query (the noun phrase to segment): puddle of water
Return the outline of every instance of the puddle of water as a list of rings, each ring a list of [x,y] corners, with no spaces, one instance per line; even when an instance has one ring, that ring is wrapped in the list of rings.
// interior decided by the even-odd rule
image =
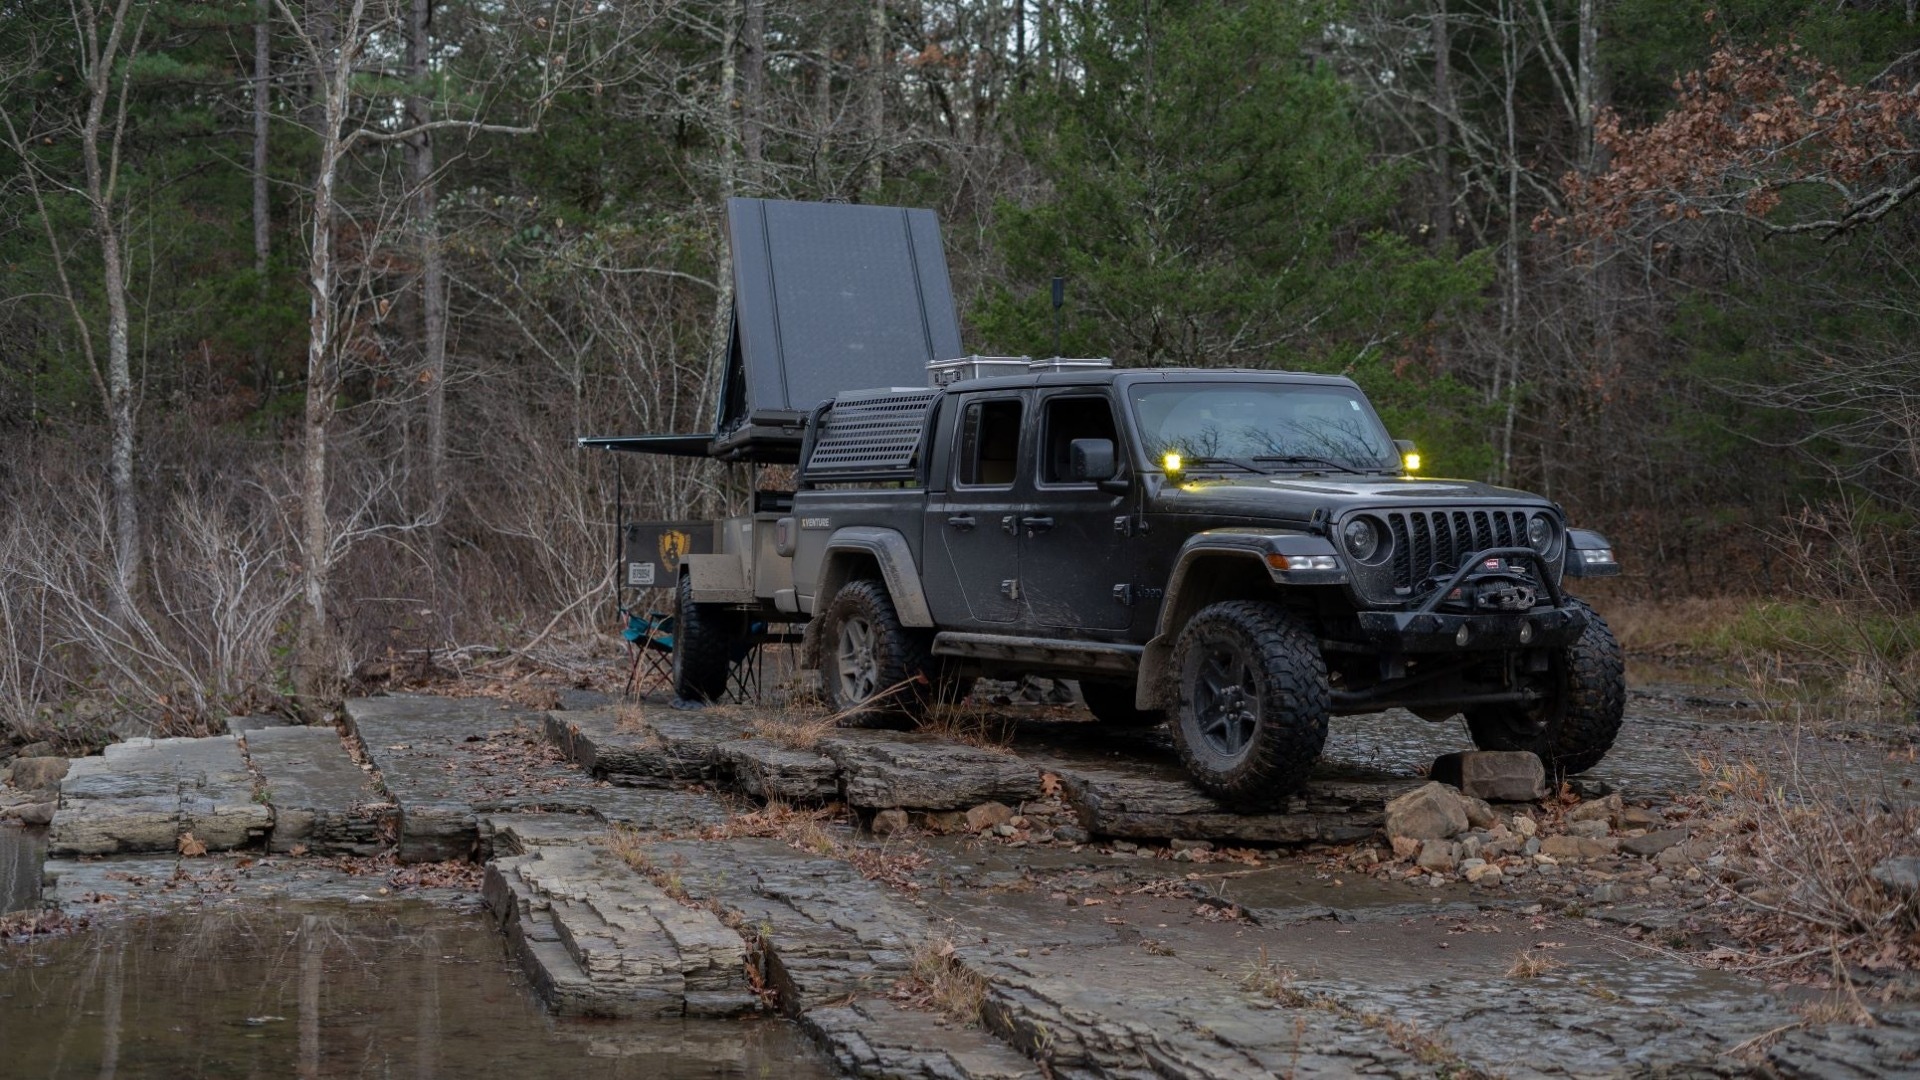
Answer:
[[[768,1077],[803,1080],[835,1074],[794,1028],[782,1021],[558,1021],[546,1013],[504,955],[499,937],[477,917],[411,906],[374,912],[336,907],[254,909],[130,920],[67,938],[0,949],[0,1038],[6,1075],[44,1077],[416,1077],[617,1078]]]
[[[44,859],[44,830],[0,823],[0,914],[34,907],[39,901],[42,863]]]

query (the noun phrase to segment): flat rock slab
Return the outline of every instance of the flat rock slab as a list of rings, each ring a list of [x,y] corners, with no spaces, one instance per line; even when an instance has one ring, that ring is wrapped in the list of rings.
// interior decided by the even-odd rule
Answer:
[[[821,804],[841,797],[841,768],[834,759],[815,750],[789,748],[764,739],[744,739],[719,744],[717,751],[731,786],[742,793],[764,800],[804,804]]]
[[[607,710],[554,711],[545,715],[547,735],[566,757],[595,776],[624,784],[647,786],[676,785],[717,780],[727,767],[718,750],[721,744],[741,739],[750,729],[746,721],[710,710],[681,711],[657,707],[633,711],[626,720]]]
[[[1063,794],[1089,833],[1109,837],[1281,843],[1361,841],[1374,835],[1381,829],[1386,801],[1421,784],[1414,779],[1317,777],[1282,807],[1271,811],[1239,812],[1196,790],[1181,769],[1171,763],[1110,757],[1098,760],[1076,757],[1035,758],[1035,764],[1060,777]]]
[[[896,893],[865,878],[855,867],[842,860],[800,852],[776,839],[738,839],[718,841],[667,841],[639,845],[639,853],[694,901],[718,905],[734,924],[757,934],[768,984],[777,988],[784,1008],[794,1016],[829,1003],[838,1004],[850,994],[882,993],[909,970],[912,951],[927,939],[927,919]]]
[[[200,739],[136,739],[107,747],[102,756],[76,759],[61,782],[61,794],[48,837],[49,852],[55,856],[174,851],[187,833],[211,851],[242,847],[266,835],[273,821],[269,807],[256,799],[253,778],[235,737],[226,736]]]
[[[687,831],[726,820],[727,804],[707,796],[620,788],[594,778],[568,761],[546,741],[545,722],[532,714],[502,711],[487,699],[453,700],[414,694],[347,701],[350,724],[398,808],[400,860],[409,862],[485,856],[491,839],[481,820],[492,814],[538,811],[592,815],[595,819],[663,831]]]
[[[1355,1019],[1320,1009],[1279,1010],[1226,980],[1172,957],[1152,955],[1136,946],[1118,945],[1046,956],[989,955],[962,949],[961,962],[989,984],[985,1012],[990,1028],[1047,1066],[1050,1077],[1071,1078],[1154,1076],[1174,1080],[1267,1080],[1280,1076],[1429,1076],[1435,1073]]]
[[[820,740],[818,748],[840,767],[843,792],[849,805],[861,809],[958,810],[993,801],[1013,806],[1041,795],[1040,772],[1034,763],[1008,751],[994,751],[951,742],[929,734],[853,730],[835,733]]]
[[[497,859],[488,866],[485,893],[489,905],[533,982],[556,1012],[566,1015],[654,1018],[725,1017],[756,1011],[762,1007],[747,977],[745,941],[708,910],[677,901],[600,844],[541,844],[526,854]]]
[[[380,822],[389,806],[371,778],[351,757],[337,732],[332,727],[273,727],[252,729],[245,736],[246,754],[262,781],[265,797],[274,810],[268,850],[283,854],[301,847],[318,854],[373,855],[381,847]]]
[[[278,857],[211,856],[198,858],[146,855],[77,860],[51,859],[44,864],[44,904],[71,915],[103,918],[133,914],[153,914],[192,908],[237,907],[281,902],[386,905],[420,901],[467,911],[478,910],[481,896],[474,889],[451,887],[397,887],[377,866],[359,874],[332,860]]]
[[[800,1016],[800,1026],[826,1050],[843,1074],[868,1080],[889,1080],[906,1077],[951,1078],[958,1080],[1023,1080],[1044,1075],[1033,1061],[977,1028],[960,1027],[927,1012],[908,1010],[886,1001],[858,1000],[843,1006],[816,1008]]]

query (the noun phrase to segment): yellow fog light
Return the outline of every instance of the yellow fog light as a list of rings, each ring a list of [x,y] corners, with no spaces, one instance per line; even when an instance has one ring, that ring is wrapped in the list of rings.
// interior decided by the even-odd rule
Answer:
[[[1176,478],[1183,470],[1183,459],[1180,453],[1173,451],[1167,451],[1163,456],[1162,462],[1163,470],[1169,478]]]
[[[1421,456],[1418,452],[1408,452],[1403,457],[1403,466],[1407,472],[1418,472],[1421,468],[1422,463]]]

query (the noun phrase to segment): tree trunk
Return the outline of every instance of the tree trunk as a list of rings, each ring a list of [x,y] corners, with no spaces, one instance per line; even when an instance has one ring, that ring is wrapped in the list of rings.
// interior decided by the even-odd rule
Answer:
[[[123,89],[116,115],[109,160],[103,163],[100,144],[104,135],[106,107],[113,94],[113,73],[118,61],[131,0],[120,0],[112,15],[104,47],[99,40],[100,26],[91,20],[95,10],[89,6],[85,28],[90,101],[81,141],[91,223],[102,253],[103,287],[108,310],[107,347],[107,407],[110,429],[109,482],[114,524],[115,594],[111,603],[117,618],[123,619],[130,615],[141,585],[142,557],[135,472],[135,396],[130,367],[130,321],[123,254],[114,216],[116,193],[119,137],[125,123],[126,97]],[[137,31],[127,50],[129,57],[137,50]]]
[[[1434,205],[1431,219],[1434,245],[1442,248],[1450,242],[1453,197],[1450,158],[1450,145],[1452,104],[1450,70],[1450,35],[1445,0],[1436,0],[1431,23],[1431,42],[1434,55],[1433,81],[1434,107],[1434,143],[1432,168],[1434,179]]]
[[[352,64],[348,49],[341,49],[338,55],[322,49],[315,58],[323,90],[320,101],[319,152],[312,192],[309,269],[310,313],[301,482],[302,602],[297,648],[296,687],[309,714],[318,710],[334,689],[337,646],[329,612],[333,533],[328,506],[329,437],[338,385],[334,286],[337,272],[333,247],[336,188]],[[352,41],[359,21],[355,17],[344,40]]]
[[[884,89],[886,67],[887,23],[887,0],[872,0],[868,30],[868,67],[865,91],[867,142],[866,182],[864,186],[869,198],[876,196],[884,179],[884,163],[882,149],[886,139],[885,124]]]
[[[270,195],[268,182],[270,98],[270,25],[272,0],[257,0],[257,20],[254,26],[252,222],[257,301],[264,307],[270,296],[269,282],[271,247]],[[255,383],[263,400],[272,396],[272,378],[270,354],[263,340],[254,344]]]
[[[743,67],[741,80],[742,104],[740,125],[742,149],[746,163],[746,180],[755,189],[761,184],[760,169],[764,153],[764,117],[766,88],[765,41],[766,15],[765,0],[744,0],[741,38]]]
[[[729,0],[722,39],[720,105],[720,216],[724,226],[727,200],[735,194],[739,171],[739,158],[735,151],[735,132],[732,126],[733,111],[731,107],[737,75],[735,52],[738,42],[735,30],[751,12],[743,12],[740,0]],[[699,409],[702,416],[716,413],[725,375],[725,351],[728,347],[732,313],[730,253],[724,241],[717,245],[716,280],[719,285],[715,299],[710,340],[717,343],[703,382]],[[762,0],[745,0],[750,7],[760,7]]]
[[[1028,50],[1026,0],[1013,0],[1013,11],[1015,23],[1015,64],[1017,89],[1021,92],[1026,91]]]
[[[1577,82],[1576,97],[1580,163],[1582,174],[1593,176],[1596,163],[1595,123],[1598,103],[1597,86],[1598,73],[1596,0],[1579,0]]]
[[[1519,193],[1521,162],[1518,152],[1516,95],[1520,63],[1520,49],[1516,27],[1518,14],[1503,0],[1501,7],[1504,112],[1507,168],[1506,205],[1505,277],[1501,313],[1502,355],[1496,363],[1504,363],[1507,371],[1497,482],[1504,484],[1511,482],[1513,449],[1520,371],[1518,334],[1521,297],[1521,270],[1520,247],[1522,239]],[[1494,381],[1496,402],[1503,391],[1498,369]]]
[[[440,522],[447,504],[448,488],[446,453],[445,396],[447,319],[445,289],[444,255],[438,240],[436,207],[435,158],[431,132],[423,131],[405,143],[413,188],[412,214],[421,254],[422,379],[425,391],[425,405],[428,511],[436,590],[444,572]],[[423,91],[430,76],[432,0],[411,0],[408,37],[409,74],[416,88],[406,104],[410,124],[421,127],[431,121],[431,101]]]

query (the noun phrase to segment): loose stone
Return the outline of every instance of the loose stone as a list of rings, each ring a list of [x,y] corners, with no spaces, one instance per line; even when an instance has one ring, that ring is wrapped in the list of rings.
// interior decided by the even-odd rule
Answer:
[[[967,830],[977,832],[993,828],[1009,822],[1014,815],[1012,809],[1004,804],[996,801],[989,801],[973,807],[966,812],[965,821]]]
[[[1469,825],[1464,804],[1459,794],[1443,783],[1432,782],[1396,798],[1386,804],[1386,831],[1390,837],[1408,837],[1416,839],[1445,839],[1465,831]]]
[[[1465,751],[1443,755],[1434,761],[1428,776],[1437,781],[1458,787],[1464,794],[1492,801],[1528,802],[1543,798],[1546,793],[1544,766],[1536,755],[1526,751]]]

